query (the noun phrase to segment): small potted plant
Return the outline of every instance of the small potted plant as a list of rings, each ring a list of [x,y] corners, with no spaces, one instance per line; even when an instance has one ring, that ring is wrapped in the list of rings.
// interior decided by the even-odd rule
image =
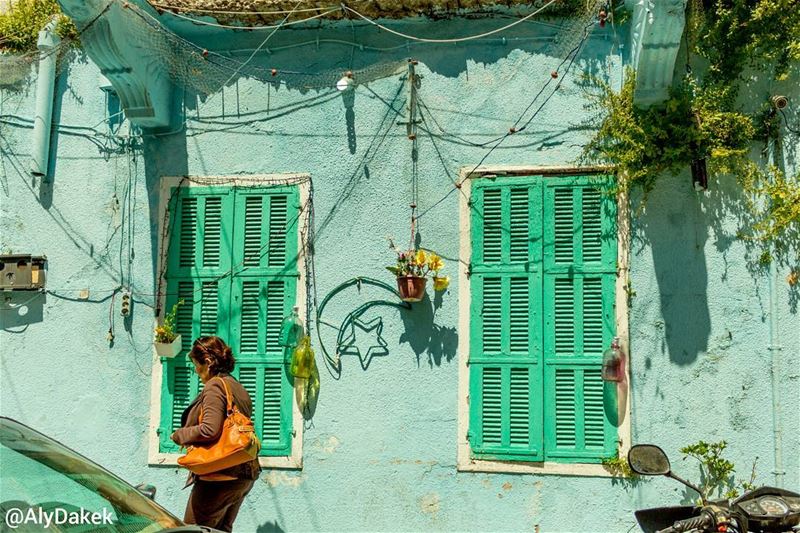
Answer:
[[[435,291],[445,290],[449,284],[449,278],[445,276],[439,276],[439,272],[444,266],[442,259],[437,254],[420,249],[402,251],[397,249],[390,240],[391,247],[397,254],[397,260],[396,265],[385,267],[396,276],[398,289],[402,300],[408,302],[420,302],[424,296],[428,276],[432,275]]]
[[[177,311],[178,307],[184,303],[184,300],[179,300],[165,316],[162,325],[155,327],[155,337],[154,344],[156,351],[159,356],[172,358],[180,353],[182,346],[182,337],[176,333],[175,326]]]

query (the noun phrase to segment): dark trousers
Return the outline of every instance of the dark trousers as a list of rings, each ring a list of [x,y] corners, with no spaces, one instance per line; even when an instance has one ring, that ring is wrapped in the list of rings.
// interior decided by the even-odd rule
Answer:
[[[240,507],[245,497],[253,487],[255,480],[247,479],[239,479],[227,481],[205,481],[198,479],[194,482],[185,513],[184,521],[188,524],[195,524],[210,527],[227,532],[231,532]]]

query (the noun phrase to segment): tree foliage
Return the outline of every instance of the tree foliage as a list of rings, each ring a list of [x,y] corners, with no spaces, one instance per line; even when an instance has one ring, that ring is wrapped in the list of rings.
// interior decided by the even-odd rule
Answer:
[[[46,25],[53,16],[58,16],[57,34],[63,38],[72,38],[77,36],[77,31],[71,20],[62,14],[56,0],[16,0],[11,2],[8,12],[0,13],[0,51],[19,53],[30,52],[36,50],[38,35],[39,31]]]
[[[748,112],[736,99],[747,80],[742,78],[746,68],[752,68],[777,80],[786,79],[791,65],[800,62],[800,13],[795,0],[694,0],[689,7],[686,31],[687,75],[678,81],[663,105],[644,109],[634,106],[635,74],[631,68],[625,72],[622,88],[618,93],[605,81],[594,80],[597,91],[593,96],[593,107],[598,113],[594,123],[597,131],[582,153],[584,161],[609,164],[617,171],[621,188],[638,186],[649,192],[663,173],[679,173],[689,168],[693,161],[705,160],[711,174],[736,176],[742,188],[750,224],[739,236],[763,245],[762,262],[770,262],[776,253],[791,262],[800,263],[800,175],[787,176],[776,167],[758,164],[750,155],[755,142],[773,142],[780,129],[780,118],[767,99],[756,112]],[[689,65],[692,60],[706,65],[701,75],[694,73]]]

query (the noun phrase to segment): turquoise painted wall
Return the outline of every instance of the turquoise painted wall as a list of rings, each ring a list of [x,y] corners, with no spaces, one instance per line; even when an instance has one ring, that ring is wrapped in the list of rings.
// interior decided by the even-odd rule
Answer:
[[[189,493],[181,490],[185,474],[174,467],[147,467],[151,377],[158,182],[162,176],[308,172],[315,180],[317,285],[320,298],[349,277],[370,276],[391,280],[383,267],[393,259],[385,236],[406,240],[412,188],[411,144],[385,102],[401,110],[405,102],[399,75],[357,86],[347,97],[332,89],[272,88],[245,78],[206,99],[175,91],[188,120],[186,131],[164,136],[146,135],[125,152],[115,142],[84,127],[108,134],[108,107],[96,66],[78,52],[58,77],[53,184],[44,184],[26,175],[36,72],[26,87],[2,90],[0,248],[48,256],[48,295],[31,300],[16,295],[2,305],[1,411],[61,440],[134,483],[146,481],[159,487],[157,500],[180,516]],[[458,195],[454,193],[420,219],[421,245],[441,252],[453,282],[439,303],[425,299],[410,313],[381,310],[390,352],[363,371],[356,358],[344,356],[339,381],[321,368],[321,394],[313,423],[305,430],[303,471],[266,471],[243,506],[237,524],[240,531],[357,530],[459,530],[628,531],[636,508],[681,502],[686,496],[680,484],[659,479],[632,486],[609,478],[456,473],[458,257]],[[759,482],[770,483],[773,460],[767,277],[748,268],[748,251],[734,236],[741,216],[723,202],[739,194],[732,179],[713,182],[708,193],[696,194],[686,175],[662,179],[633,223],[631,283],[636,292],[630,311],[634,441],[658,443],[672,454],[678,473],[697,480],[693,466],[678,460],[677,448],[700,439],[729,441],[730,456],[746,474],[757,455]],[[547,52],[553,29],[529,24],[503,41],[467,45],[406,47],[384,55],[343,45],[304,46],[273,52],[259,63],[268,69],[343,70],[410,56],[420,59],[421,95],[444,129],[480,142],[506,132],[560,60]],[[581,125],[589,116],[578,72],[589,71],[619,81],[622,63],[613,33],[596,29],[568,78],[524,134],[510,138],[484,163],[515,165],[572,164],[590,133]],[[780,276],[778,311],[783,362],[778,377],[782,394],[783,456],[787,487],[800,487],[798,400],[800,321],[782,272]],[[453,188],[446,174],[478,162],[486,151],[419,133],[418,158],[419,208],[424,211]],[[433,23],[410,22],[400,26],[417,33],[453,35],[494,25],[453,20]],[[344,25],[323,31],[324,36],[390,46],[397,43],[365,28]],[[107,298],[120,283],[132,286],[136,302],[127,324],[119,315],[119,298]],[[329,307],[333,322],[372,296],[349,291]],[[314,40],[315,31],[277,33],[271,48]],[[789,137],[783,151],[786,166],[794,168],[797,139]],[[110,315],[114,321],[114,345],[106,341]],[[88,286],[90,301],[72,301]],[[239,35],[235,47],[254,47]],[[127,121],[116,133],[129,134]]]

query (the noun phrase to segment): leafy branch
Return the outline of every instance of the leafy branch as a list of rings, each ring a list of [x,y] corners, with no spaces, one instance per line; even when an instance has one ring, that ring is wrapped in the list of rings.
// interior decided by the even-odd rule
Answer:
[[[714,443],[709,443],[702,441],[684,447],[679,450],[684,456],[684,461],[688,456],[696,459],[699,463],[701,477],[699,485],[703,499],[707,499],[715,492],[725,498],[734,498],[738,496],[740,487],[743,491],[753,490],[756,473],[756,465],[758,458],[754,461],[749,480],[735,480],[735,465],[722,455],[727,446],[725,440]]]

